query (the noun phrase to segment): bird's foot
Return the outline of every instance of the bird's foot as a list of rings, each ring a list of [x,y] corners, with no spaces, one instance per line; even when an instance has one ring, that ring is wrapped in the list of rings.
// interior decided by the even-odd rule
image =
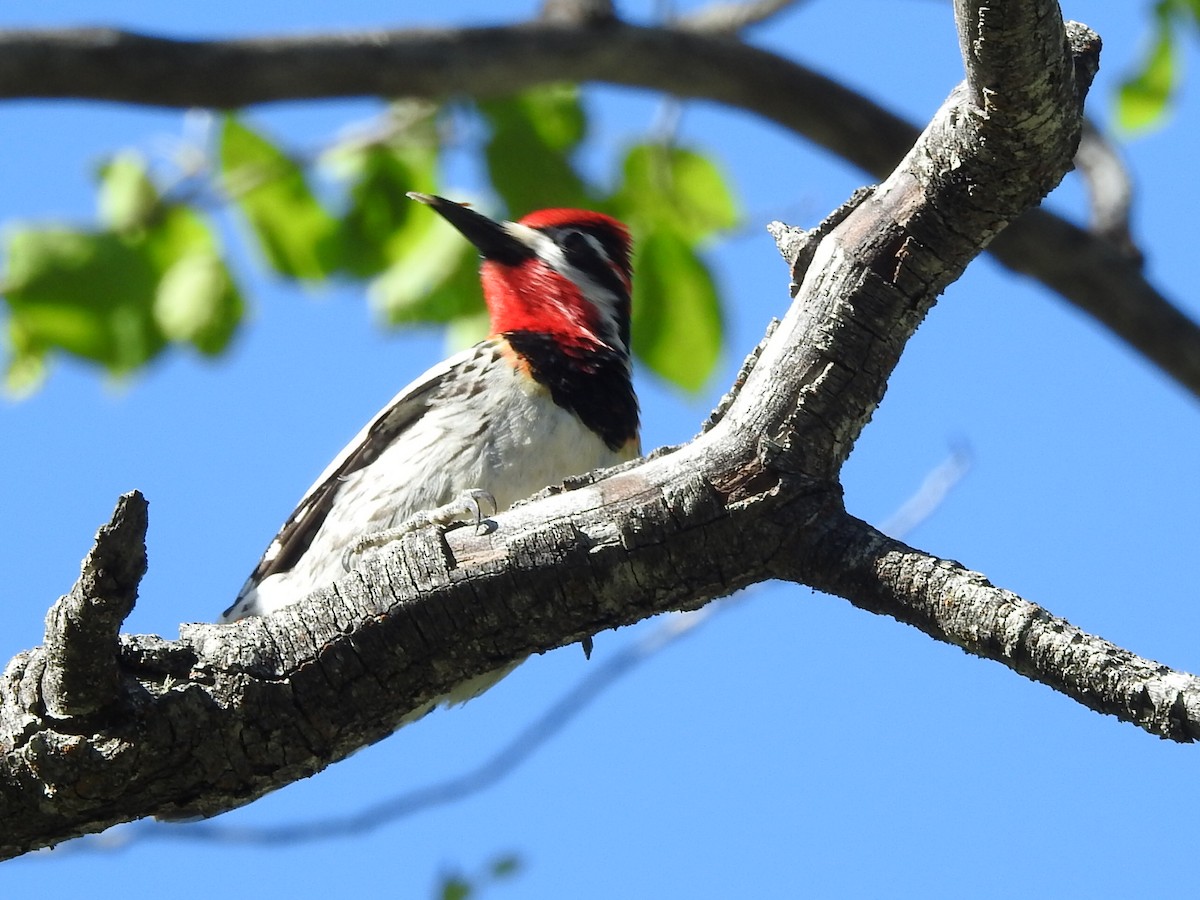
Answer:
[[[349,571],[355,567],[356,560],[369,550],[377,548],[394,541],[409,533],[428,526],[446,527],[470,522],[478,529],[485,521],[484,506],[490,506],[492,516],[499,510],[493,494],[481,489],[470,489],[461,494],[449,503],[431,510],[418,513],[397,526],[360,536],[343,552],[342,563],[344,570]]]

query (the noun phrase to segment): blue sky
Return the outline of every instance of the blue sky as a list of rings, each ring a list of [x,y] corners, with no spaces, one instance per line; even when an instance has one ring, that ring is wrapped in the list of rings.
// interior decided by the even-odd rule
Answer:
[[[328,892],[428,897],[444,872],[477,870],[502,853],[521,856],[521,874],[491,890],[496,897],[766,897],[1153,896],[1176,890],[1200,838],[1194,749],[1161,742],[986,662],[806,588],[776,584],[755,589],[609,689],[498,787],[362,836],[273,849],[172,839],[24,858],[0,866],[0,884],[15,896],[85,881],[93,898],[127,897],[173,885],[172,896],[314,896]],[[970,446],[973,469],[910,542],[969,566],[1088,630],[1180,669],[1200,671],[1200,610],[1194,576],[1200,503],[1197,403],[1072,307],[982,258],[949,290],[914,339],[844,473],[849,510],[881,523],[957,445]],[[149,572],[127,630],[177,635],[178,622],[215,619],[312,477],[397,388],[445,353],[439,334],[384,333],[373,324],[360,289],[301,290],[274,280],[239,249],[236,263],[254,301],[253,317],[229,354],[214,363],[180,353],[121,386],[75,364],[58,365],[42,391],[24,402],[0,401],[3,538],[0,542],[0,658],[40,642],[45,608],[72,583],[92,535],[122,492],[137,487],[150,499]],[[786,274],[762,225],[777,216],[809,227],[869,178],[762,121],[708,104],[686,105],[681,136],[718,157],[742,197],[747,227],[711,251],[727,302],[730,350],[708,393],[692,398],[640,377],[647,448],[690,438],[770,319],[786,309]],[[574,647],[531,660],[488,695],[452,712],[440,712],[315,777],[216,821],[238,827],[299,822],[341,813],[463,772],[487,757],[592,669],[662,623],[598,635],[592,664]],[[842,79],[914,120],[924,122],[962,75],[947,4],[814,0],[752,38]],[[0,221],[90,219],[92,167],[105,154],[127,145],[153,152],[183,127],[181,114],[100,104],[16,102],[0,106]],[[374,0],[224,5],[61,1],[0,10],[0,27],[102,23],[187,37],[518,19],[531,14],[534,3],[442,2],[435,18]],[[1136,227],[1153,281],[1199,318],[1194,268],[1198,102],[1190,84],[1170,125],[1125,147],[1139,193]],[[655,121],[659,98],[603,87],[588,93],[594,130],[586,161],[600,173]],[[1108,121],[1113,87],[1134,58],[1142,32],[1140,5],[1075,3],[1065,11],[1099,30],[1106,45],[1090,111]],[[299,147],[315,147],[378,105],[359,101],[257,108],[252,119]],[[1048,203],[1078,221],[1084,214],[1079,187],[1070,179]],[[470,166],[460,165],[447,189],[475,186]],[[649,17],[651,2],[621,4],[629,18]]]

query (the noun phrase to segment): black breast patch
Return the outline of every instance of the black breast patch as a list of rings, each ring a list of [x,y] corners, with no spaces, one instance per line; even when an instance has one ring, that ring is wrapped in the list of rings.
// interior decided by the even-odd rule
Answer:
[[[532,377],[547,388],[557,405],[572,412],[613,450],[619,450],[637,435],[639,420],[638,406],[631,379],[627,360],[624,354],[609,348],[565,343],[555,335],[515,330],[504,335],[512,349],[528,363]]]

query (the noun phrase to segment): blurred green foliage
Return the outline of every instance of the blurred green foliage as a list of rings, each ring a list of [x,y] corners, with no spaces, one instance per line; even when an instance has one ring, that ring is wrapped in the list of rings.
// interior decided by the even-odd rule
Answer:
[[[9,389],[20,393],[35,388],[43,377],[48,355],[65,353],[99,364],[114,374],[127,374],[146,364],[171,343],[188,343],[204,354],[218,354],[227,346],[244,311],[244,302],[224,260],[210,221],[192,207],[165,202],[148,176],[144,162],[136,153],[120,153],[99,170],[98,228],[14,227],[5,236],[6,269],[3,278],[9,350],[6,380]]]
[[[644,366],[671,384],[693,392],[708,382],[723,349],[721,295],[702,253],[708,243],[738,223],[738,204],[717,164],[700,152],[657,140],[628,147],[607,180],[588,179],[575,159],[588,133],[588,118],[576,86],[549,85],[511,97],[456,104],[450,111],[412,103],[393,103],[372,136],[340,142],[319,158],[338,180],[333,190],[313,190],[315,162],[298,160],[238,115],[224,115],[205,155],[215,173],[201,189],[178,190],[189,179],[156,176],[139,152],[120,151],[98,169],[97,222],[91,226],[12,224],[4,233],[0,290],[7,305],[5,386],[18,394],[38,387],[56,353],[87,360],[118,376],[133,373],[169,349],[187,345],[208,356],[220,355],[237,332],[247,307],[208,211],[214,194],[235,210],[266,268],[284,278],[315,285],[331,279],[363,281],[372,308],[385,325],[440,325],[458,344],[477,340],[486,330],[474,251],[448,224],[405,197],[408,191],[455,194],[440,178],[446,119],[464,115],[487,134],[476,148],[497,203],[482,205],[490,214],[516,216],[551,205],[601,209],[628,223],[635,238],[634,352]],[[1128,134],[1163,124],[1182,80],[1180,43],[1200,26],[1200,0],[1155,0],[1148,7],[1149,30],[1144,53],[1115,95],[1117,123]]]
[[[333,191],[314,189],[314,163],[298,160],[238,114],[223,115],[206,152],[216,173],[201,188],[164,187],[138,152],[121,151],[98,170],[98,222],[88,227],[17,225],[7,229],[2,287],[8,309],[6,383],[10,391],[28,391],[40,384],[51,356],[63,353],[92,362],[115,375],[133,373],[169,348],[186,344],[209,356],[224,351],[239,328],[246,306],[207,211],[214,195],[234,211],[265,266],[280,277],[314,285],[332,279],[365,281],[372,308],[386,325],[439,324],[459,341],[476,340],[486,332],[476,253],[443,219],[405,197],[408,191],[452,193],[440,180],[445,110],[395,103],[372,135],[335,144],[319,160],[336,180]],[[694,151],[661,142],[628,147],[608,183],[597,183],[583,176],[575,160],[588,131],[587,116],[575,86],[553,85],[469,106],[464,113],[487,130],[478,150],[500,207],[486,212],[515,217],[544,206],[571,206],[604,210],[628,223],[635,239],[634,351],[645,367],[686,391],[702,388],[720,357],[723,335],[719,293],[702,255],[705,245],[738,222],[737,204],[716,163]]]
[[[1143,54],[1133,71],[1123,81],[1116,95],[1116,120],[1119,127],[1127,133],[1138,133],[1157,127],[1165,122],[1182,78],[1182,56],[1178,45],[1190,33],[1194,35],[1200,23],[1200,0],[1157,0],[1150,9],[1150,31]]]
[[[440,900],[467,900],[498,884],[511,879],[520,872],[522,864],[519,857],[510,854],[501,856],[491,861],[477,874],[467,875],[457,872],[442,876],[434,896]]]

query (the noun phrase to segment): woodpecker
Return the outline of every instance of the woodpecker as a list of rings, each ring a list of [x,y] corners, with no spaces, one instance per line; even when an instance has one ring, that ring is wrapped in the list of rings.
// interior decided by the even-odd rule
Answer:
[[[489,338],[435,366],[406,387],[364,427],[320,475],[273,540],[231,606],[222,614],[221,622],[271,613],[340,578],[366,551],[418,526],[478,518],[485,500],[499,510],[563,479],[634,458],[640,454],[638,406],[631,379],[630,341],[631,241],[627,227],[605,214],[577,209],[544,209],[512,222],[494,221],[454,201],[415,192],[408,195],[436,211],[476,247],[481,255],[480,278],[492,328]]]

